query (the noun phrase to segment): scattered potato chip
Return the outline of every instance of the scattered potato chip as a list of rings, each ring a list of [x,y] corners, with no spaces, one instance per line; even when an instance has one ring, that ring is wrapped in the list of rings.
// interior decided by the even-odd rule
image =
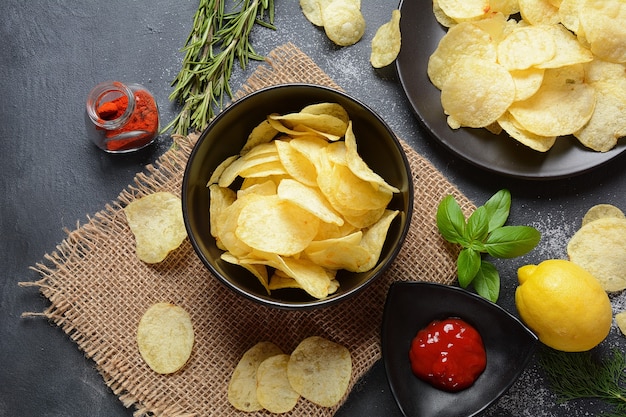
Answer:
[[[615,320],[618,327],[623,335],[626,335],[626,310],[615,315]]]
[[[365,31],[366,23],[360,10],[353,2],[346,0],[334,0],[321,10],[322,20],[324,24],[324,30],[329,39],[339,46],[349,46],[359,42]]]
[[[620,63],[626,63],[626,27],[623,22],[626,22],[626,3],[622,0],[604,0],[602,1],[586,1],[582,3],[579,13],[580,25],[586,40],[589,42],[591,51],[600,58],[611,62]]]
[[[299,0],[300,6],[305,17],[314,25],[319,27],[323,26],[323,22],[321,14],[320,2],[317,0]]]
[[[608,292],[614,292],[626,289],[626,251],[626,218],[605,217],[591,222],[582,227],[576,232],[567,245],[567,252],[570,260],[585,269],[598,279],[604,289]]]
[[[292,410],[295,406],[300,396],[290,385],[287,374],[287,369],[290,357],[288,354],[279,354],[265,359],[259,366],[257,370],[257,386],[256,391],[257,399],[263,408],[273,413],[284,413]]]
[[[140,354],[151,369],[160,374],[171,374],[181,369],[187,362],[191,356],[194,340],[194,332],[190,316],[183,308],[169,303],[157,303],[148,308],[140,320],[137,330],[137,342]]]
[[[293,389],[306,399],[318,405],[325,407],[331,407],[337,404],[346,394],[352,371],[352,364],[350,353],[346,347],[318,336],[312,336],[303,340],[291,354],[287,369],[289,381]]]
[[[163,261],[171,251],[179,247],[187,236],[182,213],[182,204],[180,198],[168,192],[156,192],[129,203],[124,209],[128,224],[135,238],[136,244],[136,253],[139,259],[147,263],[157,263]]]
[[[370,64],[375,68],[382,68],[387,66],[394,62],[400,51],[401,47],[401,41],[400,24],[401,12],[396,9],[392,11],[391,20],[378,28],[371,42]]]
[[[599,204],[590,208],[586,213],[583,218],[582,222],[582,226],[602,218],[611,217],[624,219],[626,217],[623,211],[619,208],[613,205],[609,204]]]
[[[259,342],[246,351],[239,361],[234,370],[228,385],[228,401],[237,409],[243,411],[258,411],[264,409],[257,399],[257,372],[260,365],[264,360],[273,356],[283,354],[282,350],[276,345],[270,342]]]

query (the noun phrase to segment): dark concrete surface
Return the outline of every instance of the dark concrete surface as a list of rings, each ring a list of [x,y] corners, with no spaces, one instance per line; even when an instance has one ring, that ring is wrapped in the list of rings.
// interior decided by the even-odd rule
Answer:
[[[172,141],[165,135],[153,146],[130,156],[107,155],[85,139],[84,102],[89,89],[98,82],[112,79],[143,84],[155,94],[164,123],[172,119],[179,109],[168,101],[170,84],[180,67],[181,50],[198,3],[194,0],[113,1],[5,0],[0,6],[0,243],[0,417],[132,416],[134,410],[125,408],[102,380],[94,365],[60,329],[41,318],[21,318],[23,312],[42,312],[49,303],[36,289],[19,287],[17,282],[37,280],[38,274],[29,268],[38,262],[66,236],[64,229],[73,229],[118,196],[138,172],[164,152]],[[296,0],[276,0],[276,31],[255,29],[252,41],[258,52],[265,55],[278,46],[290,41],[304,51],[347,92],[371,106],[404,139],[429,160],[478,205],[504,186],[512,191],[513,203],[509,224],[527,224],[537,227],[545,235],[537,249],[522,258],[495,262],[503,280],[499,304],[515,314],[513,295],[516,284],[516,268],[526,263],[565,257],[565,243],[578,227],[585,210],[597,203],[612,203],[626,210],[626,175],[623,155],[585,175],[553,181],[528,181],[492,174],[469,164],[444,149],[420,126],[393,72],[378,72],[369,67],[369,47],[376,28],[388,20],[398,2],[364,0],[361,7],[368,26],[362,41],[351,47],[339,48],[330,43],[323,32],[304,19]],[[602,407],[597,401],[578,401],[560,406],[549,390],[540,369],[534,360],[511,390],[484,413],[489,416],[595,416]],[[381,361],[355,387],[338,416],[401,416],[387,384]],[[236,70],[231,81],[236,91],[259,64],[253,61],[245,70]],[[625,348],[626,342],[615,326],[603,346]],[[624,308],[623,296],[612,298],[616,312]]]

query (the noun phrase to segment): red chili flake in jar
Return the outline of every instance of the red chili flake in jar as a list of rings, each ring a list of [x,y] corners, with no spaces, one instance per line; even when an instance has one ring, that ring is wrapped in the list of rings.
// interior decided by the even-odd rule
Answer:
[[[475,328],[459,318],[449,318],[444,320],[435,320],[426,327],[418,332],[411,344],[409,355],[412,371],[419,378],[439,389],[451,392],[456,392],[467,388],[472,385],[484,370],[486,366],[486,354],[481,336]]]

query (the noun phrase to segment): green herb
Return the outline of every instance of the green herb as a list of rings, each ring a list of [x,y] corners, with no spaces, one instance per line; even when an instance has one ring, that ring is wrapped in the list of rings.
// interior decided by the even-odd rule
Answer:
[[[169,98],[183,106],[181,112],[162,130],[167,131],[171,129],[174,134],[185,135],[190,129],[203,130],[216,113],[216,109],[222,109],[225,95],[232,97],[232,92],[229,83],[235,59],[239,61],[240,66],[244,69],[250,60],[260,60],[264,58],[256,53],[250,42],[250,34],[255,24],[273,29],[274,11],[273,0],[238,0],[231,11],[225,11],[226,0],[200,0],[199,6],[195,14],[192,29],[182,50],[185,54],[180,71],[172,83],[175,88]]]
[[[623,386],[626,382],[626,356],[616,348],[612,349],[612,354],[599,358],[592,353],[595,351],[579,352],[561,352],[544,346],[540,353],[539,361],[546,373],[551,387],[561,402],[584,398],[595,398],[603,400],[612,408],[612,412],[604,415],[619,416],[626,416],[626,390]]]
[[[494,302],[498,300],[500,288],[500,280],[498,272],[493,264],[483,259],[483,254],[488,254],[497,258],[512,258],[520,256],[532,250],[538,243],[541,237],[540,233],[535,228],[528,226],[505,226],[510,211],[511,197],[509,190],[500,190],[487,201],[484,205],[479,207],[466,219],[458,203],[451,194],[446,196],[439,204],[436,216],[438,228],[443,237],[451,243],[460,244],[462,247],[457,260],[458,279],[461,287],[466,288],[471,284],[478,294]]]

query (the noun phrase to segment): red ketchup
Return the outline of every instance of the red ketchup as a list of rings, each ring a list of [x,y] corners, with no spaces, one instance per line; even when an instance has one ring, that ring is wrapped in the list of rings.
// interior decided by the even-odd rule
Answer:
[[[441,321],[437,320],[432,322],[425,328],[419,331],[412,342],[409,356],[413,373],[418,377],[439,389],[451,392],[460,391],[472,385],[486,367],[486,354],[481,336],[475,328],[459,318],[449,318]]]

